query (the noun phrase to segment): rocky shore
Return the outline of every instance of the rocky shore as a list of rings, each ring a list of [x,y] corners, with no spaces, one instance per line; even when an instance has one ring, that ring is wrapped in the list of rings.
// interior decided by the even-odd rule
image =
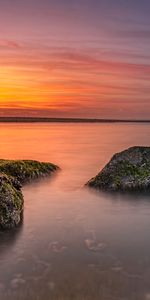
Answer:
[[[36,179],[51,175],[51,174],[59,169],[59,167],[53,164],[49,163],[35,161],[29,160],[20,160],[16,161],[12,160],[2,160],[1,158],[0,163],[0,229],[8,229],[16,227],[21,221],[21,217],[23,212],[23,195],[21,189],[22,185],[32,181]]]

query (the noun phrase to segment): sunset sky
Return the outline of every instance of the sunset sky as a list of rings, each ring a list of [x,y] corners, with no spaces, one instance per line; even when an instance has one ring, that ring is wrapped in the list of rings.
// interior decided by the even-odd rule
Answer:
[[[25,116],[72,117],[121,118],[150,119],[150,0],[0,0],[0,116]]]

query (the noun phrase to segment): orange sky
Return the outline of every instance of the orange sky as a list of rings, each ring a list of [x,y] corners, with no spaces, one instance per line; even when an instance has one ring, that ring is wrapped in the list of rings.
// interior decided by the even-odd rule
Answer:
[[[116,8],[106,4],[110,4],[110,0],[106,0],[101,8],[97,0],[92,1],[88,0],[85,6],[85,1],[77,1],[75,6],[74,1],[42,1],[42,6],[39,1],[30,0],[25,2],[14,0],[13,7],[10,0],[6,0],[5,4],[0,0],[0,20],[1,26],[0,49],[0,116],[38,116],[61,117],[88,117],[149,118],[150,106],[150,57],[149,52],[150,44],[149,40],[150,33],[147,29],[149,20],[139,6],[138,0],[135,8],[130,2],[124,7],[119,5],[119,1],[115,0]],[[137,9],[137,14],[133,18],[132,11]]]

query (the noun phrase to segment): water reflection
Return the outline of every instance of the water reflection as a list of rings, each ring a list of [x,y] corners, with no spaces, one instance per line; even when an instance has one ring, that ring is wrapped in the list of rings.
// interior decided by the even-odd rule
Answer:
[[[123,191],[121,192],[117,191],[104,191],[97,189],[85,186],[82,188],[86,189],[92,194],[98,197],[105,197],[103,198],[110,200],[108,201],[112,201],[112,200],[116,202],[122,201],[128,202],[128,204],[132,206],[132,204],[135,205],[142,205],[147,203],[147,205],[150,205],[150,191],[143,191],[139,192],[135,191],[131,192]]]
[[[22,233],[23,221],[23,216],[22,214],[22,218],[21,222],[18,227],[15,228],[10,231],[11,230],[8,230],[0,231],[0,262],[1,260],[2,255],[6,255],[8,251],[9,254],[10,248],[14,246],[15,246],[15,244],[17,240],[21,234]],[[4,256],[3,257],[4,259]]]

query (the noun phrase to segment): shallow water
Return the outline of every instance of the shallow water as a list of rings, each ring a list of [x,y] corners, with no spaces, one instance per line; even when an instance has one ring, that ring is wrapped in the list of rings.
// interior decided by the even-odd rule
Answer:
[[[150,124],[56,124],[52,124],[0,124],[0,157],[11,159],[34,159],[56,163],[61,167],[61,171],[52,178],[44,180],[25,186],[23,190],[25,202],[24,219],[22,225],[15,230],[9,232],[0,233],[0,300],[40,300],[67,299],[134,300],[150,300],[150,195],[142,195],[136,196],[108,194],[95,192],[83,187],[85,183],[101,169],[114,153],[133,145],[150,145]]]

